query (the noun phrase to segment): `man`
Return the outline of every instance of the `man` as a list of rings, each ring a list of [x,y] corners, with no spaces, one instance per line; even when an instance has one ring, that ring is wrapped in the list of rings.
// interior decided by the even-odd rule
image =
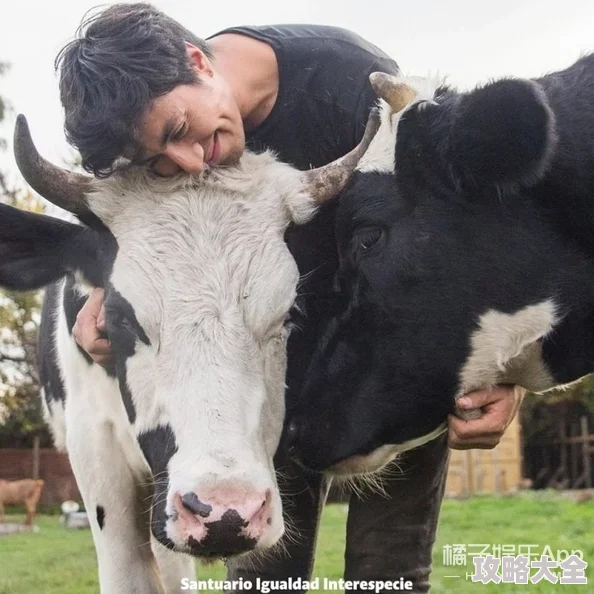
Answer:
[[[77,37],[57,58],[68,140],[81,151],[83,167],[98,176],[109,175],[120,157],[142,163],[164,176],[230,164],[238,160],[245,146],[254,150],[273,149],[281,158],[301,169],[320,166],[346,153],[361,139],[370,108],[376,100],[367,78],[372,71],[397,72],[397,65],[381,50],[352,33],[337,28],[306,25],[232,28],[222,31],[205,42],[146,3],[113,5],[86,23]],[[445,479],[448,452],[444,438],[410,453],[402,463],[405,475],[384,483],[391,500],[375,494],[351,501],[347,529],[346,578],[396,580],[402,577],[413,580],[415,592],[428,592],[431,555]],[[337,266],[334,240],[327,232],[335,208],[332,204],[322,210],[311,224],[289,229],[286,237],[302,274],[308,275],[301,288],[304,301],[299,308],[311,313],[289,340],[287,414],[300,391],[303,371],[322,330],[310,321],[328,316],[332,306],[332,275]],[[290,548],[291,559],[262,561],[258,567],[245,569],[238,559],[229,565],[234,577],[309,575],[311,566],[318,513],[326,491],[322,477],[301,472],[279,451],[276,462],[283,469],[281,491],[288,492],[292,509],[309,510],[310,521],[296,524],[301,544]],[[494,447],[515,413],[519,402],[512,388],[501,388],[461,398],[460,408],[482,408],[483,417],[471,422],[450,418],[449,442],[452,447]],[[109,364],[110,351],[101,310],[102,292],[96,289],[78,316],[74,332],[79,343],[99,364]],[[319,262],[319,253],[329,254],[325,262]],[[313,293],[319,296],[314,300],[306,296]]]

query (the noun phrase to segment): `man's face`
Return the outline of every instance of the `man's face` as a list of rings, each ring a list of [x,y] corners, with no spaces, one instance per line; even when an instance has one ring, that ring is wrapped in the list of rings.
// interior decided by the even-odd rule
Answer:
[[[202,55],[193,62],[201,83],[180,85],[165,95],[156,98],[140,120],[139,124],[138,139],[143,149],[138,157],[160,175],[171,176],[183,170],[189,173],[200,173],[206,166],[227,165],[236,162],[244,151],[245,139],[243,124],[237,103],[225,79],[213,69],[209,61]],[[190,60],[194,59],[189,48]]]

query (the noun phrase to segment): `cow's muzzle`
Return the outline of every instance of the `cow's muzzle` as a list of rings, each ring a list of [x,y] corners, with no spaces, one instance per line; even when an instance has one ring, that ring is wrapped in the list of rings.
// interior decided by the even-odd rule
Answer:
[[[183,550],[198,557],[228,557],[249,551],[259,547],[271,546],[280,536],[272,526],[273,505],[270,488],[261,493],[238,487],[236,488],[206,489],[183,493],[176,492],[172,501],[172,512],[169,517],[167,532],[178,550]]]

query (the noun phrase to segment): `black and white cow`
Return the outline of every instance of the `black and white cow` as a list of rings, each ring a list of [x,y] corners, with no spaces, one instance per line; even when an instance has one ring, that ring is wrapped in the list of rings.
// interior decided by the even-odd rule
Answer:
[[[194,574],[192,557],[172,554],[166,549],[201,557],[221,557],[272,547],[285,531],[273,460],[283,427],[287,328],[287,316],[295,300],[300,275],[283,237],[289,222],[302,223],[312,218],[318,204],[341,189],[378,124],[371,119],[362,145],[332,165],[305,173],[279,162],[273,155],[245,153],[237,166],[209,171],[202,175],[159,178],[142,168],[125,167],[108,179],[94,180],[53,167],[36,153],[23,117],[18,120],[15,136],[16,161],[25,178],[42,196],[76,214],[85,225],[78,225],[0,205],[0,287],[21,290],[38,288],[50,284],[44,306],[40,339],[41,371],[48,411],[56,443],[66,447],[90,519],[98,558],[101,592],[112,594],[176,592]],[[93,363],[74,341],[71,330],[89,287],[105,287],[106,329],[115,354],[115,368],[110,372]]]
[[[427,441],[443,431],[447,414],[454,412],[456,397],[468,391],[511,382],[537,392],[576,380],[594,369],[594,55],[586,55],[568,69],[533,80],[503,79],[463,93],[420,79],[397,79],[378,73],[372,75],[374,88],[382,98],[381,126],[340,200],[335,222],[340,264],[337,285],[342,304],[319,346],[308,373],[301,409],[296,411],[291,426],[293,449],[307,468],[345,473],[377,470],[400,452]]]

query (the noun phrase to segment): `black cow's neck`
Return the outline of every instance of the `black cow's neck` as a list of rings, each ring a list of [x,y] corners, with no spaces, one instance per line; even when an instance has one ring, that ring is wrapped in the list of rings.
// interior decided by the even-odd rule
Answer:
[[[556,286],[551,287],[551,293],[558,310],[559,322],[554,329],[543,341],[543,356],[557,383],[568,383],[594,371],[594,257],[579,256],[574,255],[572,264],[564,262],[555,263],[559,268]]]

